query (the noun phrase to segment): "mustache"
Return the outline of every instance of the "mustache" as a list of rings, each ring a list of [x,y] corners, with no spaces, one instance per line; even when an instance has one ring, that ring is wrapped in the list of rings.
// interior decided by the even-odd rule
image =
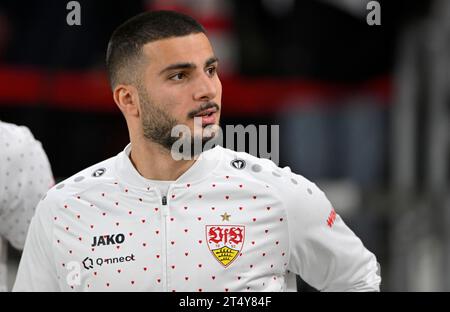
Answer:
[[[198,114],[203,111],[212,108],[216,108],[217,112],[219,112],[220,108],[218,104],[214,102],[205,102],[207,103],[203,103],[198,109],[190,111],[188,114],[189,119],[190,118],[193,118]]]

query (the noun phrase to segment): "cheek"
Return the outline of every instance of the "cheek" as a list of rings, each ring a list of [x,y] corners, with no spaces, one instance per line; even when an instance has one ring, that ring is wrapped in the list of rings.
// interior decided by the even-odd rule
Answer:
[[[154,102],[158,107],[177,119],[180,119],[183,107],[184,107],[182,99],[179,95],[175,90],[170,90],[163,88],[158,89],[155,94],[153,98]]]
[[[219,78],[217,76],[217,86],[216,84],[217,92],[217,96],[219,99],[220,101],[222,94],[222,84]]]

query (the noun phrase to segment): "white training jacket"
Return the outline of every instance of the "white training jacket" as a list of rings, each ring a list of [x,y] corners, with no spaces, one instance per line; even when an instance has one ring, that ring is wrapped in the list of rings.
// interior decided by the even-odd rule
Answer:
[[[379,291],[380,277],[377,273],[376,257],[366,249],[358,237],[345,225],[323,193],[316,185],[286,168],[282,169],[269,160],[256,158],[246,153],[232,151],[219,146],[203,153],[190,169],[170,185],[166,194],[162,194],[152,181],[146,179],[137,172],[128,157],[132,146],[128,145],[123,152],[114,157],[90,167],[53,187],[39,204],[28,235],[13,291],[220,291],[288,291],[287,281],[296,273],[312,286],[322,291]]]
[[[24,245],[27,231],[37,204],[50,187],[54,185],[53,178],[49,162],[40,142],[35,139],[29,129],[24,126],[20,126],[0,121],[0,291],[7,291],[7,240],[13,246],[18,249],[22,249]]]

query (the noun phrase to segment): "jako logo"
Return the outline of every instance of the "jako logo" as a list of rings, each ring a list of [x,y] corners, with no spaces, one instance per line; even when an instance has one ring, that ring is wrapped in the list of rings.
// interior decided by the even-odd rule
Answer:
[[[125,239],[125,235],[123,234],[114,234],[110,235],[94,236],[92,245],[90,246],[94,247],[98,246],[107,245],[121,244],[123,243]]]

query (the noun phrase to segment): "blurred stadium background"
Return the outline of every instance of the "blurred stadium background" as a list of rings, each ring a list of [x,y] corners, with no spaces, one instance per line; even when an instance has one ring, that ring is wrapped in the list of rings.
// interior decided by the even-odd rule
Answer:
[[[206,28],[221,62],[219,72],[224,88],[222,125],[280,125],[280,166],[289,166],[296,172],[317,183],[327,194],[338,212],[369,249],[375,253],[381,265],[383,291],[450,291],[450,188],[449,179],[450,113],[450,0],[381,1],[381,26],[368,26],[366,0],[153,0],[112,2],[104,0],[78,1],[81,5],[81,26],[67,26],[67,1],[35,0],[26,1],[0,0],[0,120],[28,126],[43,145],[49,157],[56,179],[61,180],[88,166],[118,153],[128,142],[126,126],[112,99],[104,70],[106,44],[113,29],[129,17],[145,10],[174,9],[194,15]],[[14,269],[21,254],[10,249],[10,266]],[[299,290],[315,291],[299,279]],[[9,281],[15,279],[13,269]]]

